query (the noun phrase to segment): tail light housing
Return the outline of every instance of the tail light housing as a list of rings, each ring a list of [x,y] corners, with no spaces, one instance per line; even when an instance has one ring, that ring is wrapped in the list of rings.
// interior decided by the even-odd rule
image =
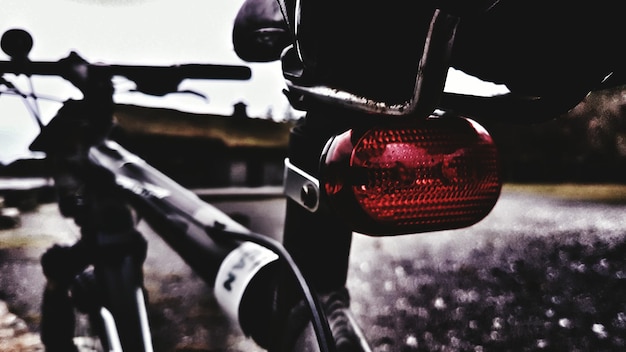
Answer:
[[[330,206],[352,225],[354,231],[371,235],[394,235],[460,228],[475,224],[489,213],[497,201],[502,187],[496,147],[491,137],[483,127],[470,119],[446,116],[429,118],[399,125],[376,127],[361,131],[353,129],[335,137],[328,142],[321,160],[320,177],[320,189]]]

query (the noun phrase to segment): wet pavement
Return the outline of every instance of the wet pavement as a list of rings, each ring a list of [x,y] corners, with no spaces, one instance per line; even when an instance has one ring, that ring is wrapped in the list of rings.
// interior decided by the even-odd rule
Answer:
[[[480,223],[467,229],[426,234],[376,238],[355,234],[348,283],[352,298],[352,308],[375,351],[532,351],[539,350],[576,351],[623,351],[626,347],[626,306],[622,300],[626,290],[626,223],[623,216],[626,206],[563,200],[505,191],[492,213]],[[219,312],[209,288],[155,235],[141,225],[150,245],[146,268],[146,286],[149,293],[151,322],[157,351],[262,351],[242,335],[236,326]],[[76,233],[72,223],[60,218],[53,204],[43,204],[35,212],[21,214],[22,226],[16,229],[0,231],[0,296],[26,325],[20,332],[36,338],[40,297],[43,281],[38,262],[42,252],[55,241],[70,241]],[[216,204],[230,214],[234,212],[249,216],[250,228],[275,235],[280,232],[284,202],[281,198],[251,201],[222,201]],[[14,351],[35,351],[31,345]],[[2,343],[17,339],[0,336]]]

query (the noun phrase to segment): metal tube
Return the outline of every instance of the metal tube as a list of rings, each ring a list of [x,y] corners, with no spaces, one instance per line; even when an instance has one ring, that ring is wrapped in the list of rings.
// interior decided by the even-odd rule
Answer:
[[[210,285],[214,284],[215,277],[220,265],[228,253],[238,246],[238,241],[213,241],[206,231],[215,228],[238,232],[249,232],[249,230],[218,209],[202,201],[197,195],[181,186],[115,142],[108,141],[90,151],[90,160],[113,173],[117,184],[129,192],[132,205],[156,231],[187,263],[192,269]]]

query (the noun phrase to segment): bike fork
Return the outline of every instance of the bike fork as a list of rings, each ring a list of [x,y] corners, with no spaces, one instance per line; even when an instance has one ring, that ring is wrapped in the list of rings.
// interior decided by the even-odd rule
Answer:
[[[147,246],[145,239],[135,228],[134,220],[130,210],[105,180],[97,172],[92,179],[101,188],[87,187],[92,193],[86,194],[79,208],[72,215],[81,227],[81,239],[71,247],[54,246],[42,256],[42,265],[47,282],[42,305],[42,320],[41,337],[47,351],[76,351],[73,341],[75,324],[74,308],[88,314],[104,348],[109,351],[153,351],[143,292],[143,277],[142,266],[146,256]]]
[[[149,352],[153,350],[149,326],[147,318],[146,305],[143,289],[143,279],[142,266],[147,248],[144,238],[134,230],[126,233],[106,234],[106,240],[112,241],[104,248],[100,248],[102,254],[94,268],[94,272],[103,304],[97,306],[99,316],[102,322],[104,336],[111,351],[144,351]]]
[[[42,257],[41,262],[43,270],[47,280],[43,296],[42,305],[41,339],[48,352],[77,351],[73,341],[75,324],[74,306],[70,294],[70,288],[73,278],[86,268],[87,264],[82,251],[82,241],[71,247],[64,247],[56,245],[48,250]]]

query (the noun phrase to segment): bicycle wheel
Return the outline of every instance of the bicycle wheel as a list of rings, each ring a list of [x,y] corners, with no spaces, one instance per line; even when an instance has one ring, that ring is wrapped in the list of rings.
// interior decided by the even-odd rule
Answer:
[[[95,351],[125,351],[152,352],[153,350],[146,310],[146,305],[142,286],[141,273],[132,256],[126,256],[99,266],[94,270],[87,270],[77,277],[72,287],[72,298],[78,313],[76,323],[74,342],[80,352]]]
[[[105,347],[115,351],[124,351],[153,352],[152,341],[148,319],[143,287],[143,276],[141,272],[141,266],[137,264],[132,256],[125,257],[109,260],[107,264],[96,267],[95,272],[100,289],[103,304],[99,311],[99,319],[102,323],[104,337],[100,340],[106,340]]]
[[[74,337],[73,341],[76,347],[79,352],[102,352],[106,351],[101,341],[106,341],[106,336],[103,326],[103,322],[99,313],[102,305],[102,301],[99,297],[95,276],[93,272],[93,268],[89,268],[75,278],[71,288],[71,294],[74,306],[76,309],[76,320]]]
[[[94,322],[90,315],[80,314],[77,317],[74,341],[75,346],[79,352],[106,352],[101,342],[101,339],[99,334],[102,330],[95,327],[102,323]]]

